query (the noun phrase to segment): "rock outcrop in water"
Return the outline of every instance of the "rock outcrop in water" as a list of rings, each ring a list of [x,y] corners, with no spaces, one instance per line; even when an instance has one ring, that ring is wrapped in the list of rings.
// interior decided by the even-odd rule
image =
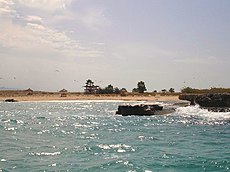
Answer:
[[[19,102],[17,100],[13,99],[7,99],[3,101],[7,102]]]
[[[182,100],[186,100],[191,102],[191,105],[199,104],[202,108],[205,108],[211,111],[220,112],[230,112],[230,94],[228,93],[222,93],[217,94],[218,93],[214,94],[183,94],[179,96],[179,99]]]
[[[140,116],[145,116],[156,115],[160,115],[172,113],[176,110],[172,108],[164,109],[163,110],[163,106],[160,106],[156,104],[150,105],[146,105],[140,104],[142,105],[120,105],[118,108],[118,112],[117,110],[116,114],[121,114],[123,116],[135,115]]]

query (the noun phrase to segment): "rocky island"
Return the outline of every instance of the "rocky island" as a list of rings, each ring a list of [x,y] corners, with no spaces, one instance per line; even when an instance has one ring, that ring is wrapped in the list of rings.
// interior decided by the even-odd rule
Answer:
[[[173,108],[163,108],[163,106],[160,106],[156,104],[150,104],[152,105],[145,104],[141,104],[139,105],[120,105],[118,108],[118,112],[117,110],[116,114],[119,114],[123,116],[129,116],[131,115],[142,116],[160,115],[172,113],[176,110]]]

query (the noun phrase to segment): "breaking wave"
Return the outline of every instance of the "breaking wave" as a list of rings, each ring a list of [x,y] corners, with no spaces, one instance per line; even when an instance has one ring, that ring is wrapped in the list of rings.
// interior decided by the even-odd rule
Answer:
[[[177,115],[186,119],[191,119],[194,121],[207,122],[211,122],[215,124],[228,123],[230,122],[230,112],[213,112],[206,109],[200,108],[201,107],[197,105],[195,106],[180,107],[176,108],[176,113],[175,111],[174,115]]]

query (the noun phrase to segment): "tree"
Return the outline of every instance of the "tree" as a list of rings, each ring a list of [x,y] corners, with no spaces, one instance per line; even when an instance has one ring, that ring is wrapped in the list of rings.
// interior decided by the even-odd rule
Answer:
[[[86,82],[86,86],[93,86],[94,84],[95,83],[91,80],[89,78]]]
[[[119,88],[117,87],[114,88],[111,84],[106,87],[104,88],[99,88],[97,91],[98,94],[120,94],[121,92]]]
[[[139,92],[138,91],[138,89],[137,88],[133,88],[132,92],[135,93]]]
[[[106,87],[105,88],[105,93],[108,94],[113,94],[113,92],[114,90],[112,85],[111,84]]]
[[[175,89],[174,88],[170,88],[169,91],[171,94],[174,93],[175,93]]]
[[[114,89],[114,94],[120,94],[121,92],[121,90],[117,87],[115,88]]]
[[[99,87],[97,91],[95,92],[98,94],[104,94],[104,89],[103,89]]]
[[[139,93],[145,93],[143,92],[147,90],[145,86],[145,83],[143,81],[139,81],[137,85],[137,89]]]
[[[98,86],[95,86],[93,81],[89,79],[87,80],[86,81],[84,88],[85,86],[85,93],[88,94],[95,94],[97,92]]]
[[[190,87],[186,87],[180,90],[182,91],[180,92],[185,93],[194,93],[195,91],[196,90]]]

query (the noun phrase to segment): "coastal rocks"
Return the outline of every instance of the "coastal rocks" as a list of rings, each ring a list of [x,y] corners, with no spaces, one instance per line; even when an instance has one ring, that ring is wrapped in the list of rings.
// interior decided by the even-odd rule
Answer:
[[[229,93],[225,93],[219,94],[215,93],[217,94],[183,94],[179,96],[179,99],[182,100],[186,100],[191,102],[191,105],[199,104],[202,108],[205,108],[211,111],[220,112],[229,112],[230,110],[230,95]]]
[[[179,99],[182,100],[186,100],[190,102],[190,105],[195,105],[195,99],[200,95],[194,94],[181,94],[180,96],[179,94]]]
[[[13,99],[5,99],[4,102],[19,102],[17,100]]]
[[[150,105],[146,105],[140,104],[142,105],[122,105],[118,107],[118,112],[117,110],[116,114],[121,114],[123,116],[135,115],[140,116],[144,116],[157,115],[161,115],[171,113],[175,111],[173,108],[169,109],[163,109],[163,106],[160,106],[156,104]]]

